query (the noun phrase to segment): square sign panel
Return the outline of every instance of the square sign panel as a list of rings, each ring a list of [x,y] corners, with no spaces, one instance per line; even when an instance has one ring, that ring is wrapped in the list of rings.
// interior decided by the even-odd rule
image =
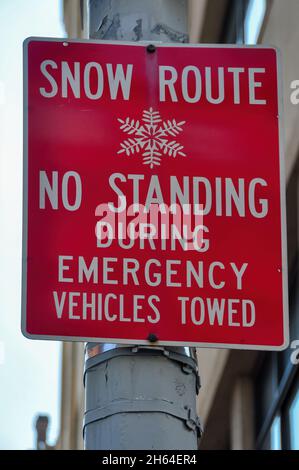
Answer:
[[[273,48],[163,44],[156,45],[30,38],[24,44],[24,189],[23,294],[22,332],[29,338],[146,344],[200,346],[258,349],[283,349],[288,342],[285,216],[285,186],[280,137],[279,72],[277,51]]]

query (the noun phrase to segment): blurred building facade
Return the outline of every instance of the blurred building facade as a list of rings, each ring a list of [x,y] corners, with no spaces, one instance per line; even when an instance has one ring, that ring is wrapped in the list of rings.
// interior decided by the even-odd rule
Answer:
[[[271,352],[201,349],[197,350],[202,387],[198,397],[198,413],[203,423],[205,431],[200,443],[201,449],[299,449],[299,368],[289,360],[295,351],[290,347],[282,352]],[[292,104],[290,100],[291,91],[290,85],[293,80],[299,80],[299,56],[298,52],[299,38],[299,0],[199,0],[189,0],[189,32],[190,42],[210,43],[253,44],[257,43],[280,47],[283,59],[283,77],[285,144],[287,194],[288,250],[290,315],[290,340],[299,340],[298,239],[298,165],[299,141],[299,105]],[[63,348],[61,426],[61,433],[58,447],[64,449],[82,449],[82,424],[84,404],[83,373],[84,352],[82,343],[64,343]],[[64,22],[69,38],[87,38],[87,27],[88,0],[64,0]]]

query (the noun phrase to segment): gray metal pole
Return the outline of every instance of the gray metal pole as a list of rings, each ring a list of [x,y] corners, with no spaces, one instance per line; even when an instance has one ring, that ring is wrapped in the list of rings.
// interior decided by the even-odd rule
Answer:
[[[196,412],[196,395],[199,389],[199,379],[195,351],[188,348],[176,348],[152,346],[149,341],[149,346],[124,346],[108,344],[87,343],[86,350],[84,379],[85,389],[84,442],[85,449],[184,449],[197,450],[200,425]],[[89,0],[89,38],[105,40],[187,42],[187,0]]]

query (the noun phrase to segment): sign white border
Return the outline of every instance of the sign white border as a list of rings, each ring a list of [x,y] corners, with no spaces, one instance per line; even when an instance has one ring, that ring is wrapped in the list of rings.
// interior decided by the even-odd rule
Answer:
[[[130,42],[122,41],[91,40],[36,37],[29,37],[23,41],[23,229],[22,252],[22,298],[21,303],[22,307],[21,326],[22,334],[28,339],[63,341],[93,342],[129,345],[166,346],[179,346],[205,348],[252,350],[265,350],[280,351],[285,349],[289,344],[288,285],[287,250],[286,221],[286,184],[284,150],[284,138],[282,119],[283,115],[282,82],[281,54],[278,48],[270,46],[259,45],[251,46],[219,44],[164,43],[149,41]],[[276,51],[277,67],[278,105],[279,133],[280,188],[281,224],[282,268],[283,320],[284,343],[279,346],[241,344],[164,341],[151,343],[147,340],[88,337],[44,335],[32,335],[26,331],[27,275],[27,249],[28,227],[28,45],[31,41],[66,43],[87,43],[117,45],[117,46],[126,45],[137,47],[144,47],[153,43],[158,47],[192,48],[237,49],[270,49]]]

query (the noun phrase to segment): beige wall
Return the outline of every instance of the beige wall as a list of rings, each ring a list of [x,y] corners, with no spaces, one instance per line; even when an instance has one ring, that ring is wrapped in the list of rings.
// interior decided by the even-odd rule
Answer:
[[[197,349],[197,354],[199,367],[199,371],[201,379],[201,388],[197,402],[197,410],[203,424],[204,426],[207,421],[210,409],[213,403],[216,391],[218,388],[226,362],[228,358],[228,350],[222,349],[223,350],[217,349],[201,348],[203,349]]]
[[[86,29],[87,15],[87,2],[86,0],[81,3],[80,0],[63,0],[63,17],[66,31],[68,38],[83,38],[87,37]]]
[[[64,342],[63,347],[62,367],[61,402],[60,436],[57,448],[65,450],[72,449],[83,449],[82,427],[84,408],[83,365],[84,367],[84,343],[76,343]]]
[[[202,29],[203,25],[204,18],[207,6],[208,0],[189,0],[188,11],[188,18],[189,40],[190,43],[197,43],[199,42]]]
[[[254,426],[255,422],[254,417],[254,398],[253,383],[251,377],[239,376],[235,381],[233,386],[231,399],[230,412],[230,448],[233,450],[250,450],[254,449]]]

